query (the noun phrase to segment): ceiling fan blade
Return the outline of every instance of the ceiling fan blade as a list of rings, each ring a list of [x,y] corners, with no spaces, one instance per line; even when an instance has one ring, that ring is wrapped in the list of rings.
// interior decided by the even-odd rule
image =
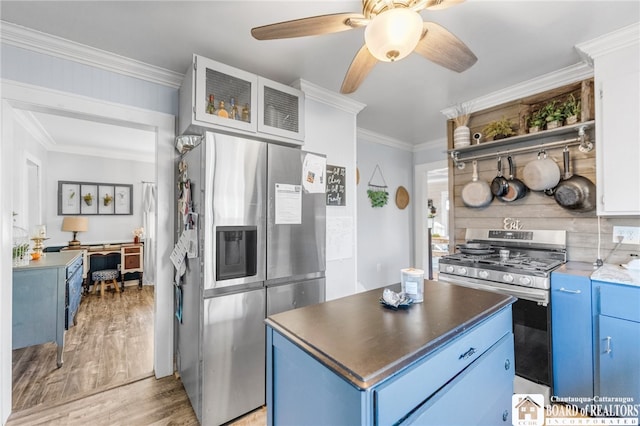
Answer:
[[[441,10],[456,5],[465,1],[466,0],[422,0],[411,6],[411,9],[418,11],[423,9],[434,10]]]
[[[351,63],[341,87],[341,93],[346,94],[353,93],[364,80],[371,70],[376,64],[378,61],[369,51],[365,44],[358,52]]]
[[[251,31],[252,36],[259,40],[267,40],[297,37],[328,34],[352,29],[359,26],[366,25],[367,20],[362,14],[356,13],[339,13],[333,14],[310,17],[277,23],[253,28]]]
[[[414,52],[419,54],[439,65],[457,72],[463,72],[477,62],[477,58],[473,53],[466,45],[450,32],[443,27],[433,22],[424,22],[424,28],[425,34],[416,47]]]

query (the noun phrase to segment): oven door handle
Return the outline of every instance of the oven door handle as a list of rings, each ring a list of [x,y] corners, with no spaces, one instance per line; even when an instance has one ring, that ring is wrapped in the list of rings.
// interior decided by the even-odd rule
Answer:
[[[562,287],[557,291],[573,294],[581,294],[581,290],[574,290],[566,289],[563,287]]]

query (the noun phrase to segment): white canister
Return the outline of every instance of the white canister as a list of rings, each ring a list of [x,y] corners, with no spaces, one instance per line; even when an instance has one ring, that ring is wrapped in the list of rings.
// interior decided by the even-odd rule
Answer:
[[[424,284],[424,271],[419,269],[408,268],[401,270],[401,280],[402,292],[413,299],[415,303],[423,302]]]
[[[454,144],[454,148],[459,148],[471,145],[470,144],[470,131],[469,127],[465,126],[459,126],[455,128],[453,135]]]

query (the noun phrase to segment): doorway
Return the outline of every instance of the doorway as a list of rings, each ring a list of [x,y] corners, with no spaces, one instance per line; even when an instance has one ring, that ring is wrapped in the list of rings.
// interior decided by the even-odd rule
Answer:
[[[171,202],[173,198],[173,166],[176,156],[173,146],[175,117],[171,115],[113,104],[30,85],[2,81],[2,137],[5,142],[14,141],[13,124],[17,110],[38,111],[83,118],[87,120],[148,130],[155,134],[156,154],[155,177],[158,197],[155,211],[157,220],[155,245],[148,248],[156,252],[156,259],[167,258],[173,243],[173,222]],[[173,296],[171,280],[172,270],[170,262],[157,261],[154,268],[155,294],[153,305],[154,330],[153,347],[153,370],[157,378],[173,374]],[[2,402],[3,410],[11,405],[12,394],[11,383],[11,343],[12,287],[11,271],[6,262],[2,260],[2,282],[7,284],[0,289],[0,301],[4,320],[0,324],[0,352],[2,385]],[[11,187],[16,171],[12,163],[13,151],[9,143],[3,143],[0,159],[2,166],[1,184],[5,187]],[[5,222],[2,229],[2,258],[9,259],[11,233]],[[11,194],[4,193],[2,199],[2,218],[10,218],[12,209]]]
[[[449,198],[447,161],[443,160],[430,163],[416,165],[414,179],[417,199],[415,205],[415,227],[416,231],[415,250],[416,255],[415,264],[420,266],[425,272],[425,277],[429,276],[427,271],[431,271],[433,279],[437,278],[438,258],[449,253]],[[428,245],[431,239],[431,246]]]

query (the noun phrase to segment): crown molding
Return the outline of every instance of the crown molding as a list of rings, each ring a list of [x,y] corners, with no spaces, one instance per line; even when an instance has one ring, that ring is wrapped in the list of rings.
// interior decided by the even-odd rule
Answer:
[[[357,139],[360,139],[369,142],[380,144],[407,151],[413,151],[414,147],[413,145],[407,143],[397,139],[378,133],[363,128],[357,127]]]
[[[92,47],[5,21],[0,21],[0,38],[2,43],[48,55],[65,59],[113,72],[174,88],[179,88],[183,78],[182,74]]]
[[[446,137],[437,139],[422,143],[417,145],[413,148],[413,152],[416,152],[430,150],[440,149],[446,153],[447,141]]]
[[[586,62],[593,64],[594,58],[634,45],[638,45],[640,38],[640,23],[635,23],[615,31],[576,45],[576,49]]]
[[[582,62],[520,83],[461,104],[461,108],[471,113],[529,96],[579,81],[593,77],[593,67]],[[456,117],[458,113],[457,107],[453,106],[440,111],[449,119]]]
[[[56,142],[44,128],[31,111],[16,109],[14,111],[14,117],[19,124],[47,151],[54,150],[56,149]]]
[[[350,113],[357,114],[366,107],[366,104],[361,103],[342,95],[314,84],[302,79],[298,79],[290,85],[306,93],[305,97],[340,109]]]

